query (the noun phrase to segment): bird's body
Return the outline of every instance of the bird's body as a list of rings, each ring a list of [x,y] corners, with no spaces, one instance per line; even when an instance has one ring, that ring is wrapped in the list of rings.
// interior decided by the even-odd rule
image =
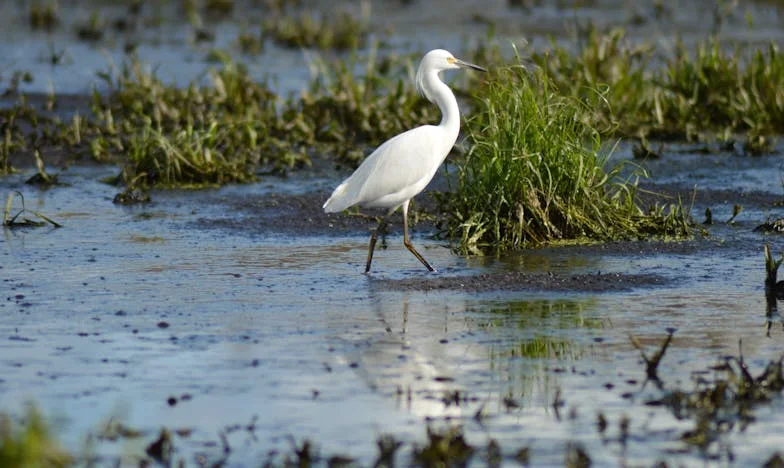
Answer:
[[[428,184],[454,144],[454,140],[445,143],[444,130],[437,126],[427,125],[406,131],[388,140],[367,157],[356,171],[336,188],[329,200],[323,206],[327,213],[338,212],[355,205],[365,208],[385,208],[393,211],[422,191]],[[410,169],[421,165],[420,171]]]
[[[338,212],[355,205],[366,208],[382,208],[388,210],[387,216],[402,206],[404,222],[404,244],[429,270],[435,271],[413,247],[408,238],[407,214],[409,201],[425,188],[453,147],[459,132],[459,110],[453,92],[440,79],[438,75],[443,69],[472,68],[485,71],[480,67],[455,59],[449,52],[437,49],[429,52],[424,57],[417,73],[417,86],[427,99],[438,105],[442,113],[442,119],[439,125],[424,125],[404,132],[386,141],[365,159],[355,172],[338,186],[323,206],[326,213]],[[378,228],[371,239],[366,268],[369,271]]]

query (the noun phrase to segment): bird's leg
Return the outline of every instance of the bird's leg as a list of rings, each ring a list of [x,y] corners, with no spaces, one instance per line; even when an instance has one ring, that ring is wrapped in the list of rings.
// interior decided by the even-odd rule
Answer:
[[[378,223],[378,224],[371,237],[369,244],[365,273],[368,273],[370,270],[371,264],[376,243],[378,234],[383,230],[386,224],[386,217],[380,217]]]
[[[409,238],[408,229],[408,210],[410,199],[409,201],[404,202],[402,206],[404,227],[404,244],[410,252],[416,256],[420,261],[431,273],[436,271],[424,258],[414,247]]]

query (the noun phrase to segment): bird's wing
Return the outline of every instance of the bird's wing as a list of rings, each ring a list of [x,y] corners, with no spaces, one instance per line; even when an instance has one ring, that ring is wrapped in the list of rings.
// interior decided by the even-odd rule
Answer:
[[[375,150],[363,163],[357,171],[359,178],[362,182],[357,203],[370,203],[384,196],[399,192],[420,182],[424,178],[431,178],[443,158],[442,144],[439,138],[439,128],[431,125],[426,125],[407,131],[390,139]]]
[[[383,197],[400,192],[417,184],[425,178],[431,178],[444,156],[439,127],[426,125],[402,133],[386,141],[368,156],[349,178],[338,186],[324,205],[326,212],[337,212],[357,204],[373,206],[373,202]]]

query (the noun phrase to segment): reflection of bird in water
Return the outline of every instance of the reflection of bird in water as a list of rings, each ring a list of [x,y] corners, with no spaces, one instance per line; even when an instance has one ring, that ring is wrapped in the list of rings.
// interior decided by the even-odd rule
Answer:
[[[784,218],[774,219],[769,219],[764,223],[758,226],[754,230],[755,232],[784,233]]]
[[[338,355],[337,359],[350,361],[355,373],[374,390],[385,396],[395,398],[401,408],[418,417],[433,419],[459,418],[464,416],[464,403],[460,398],[464,394],[458,390],[441,358],[442,345],[427,346],[420,340],[410,340],[407,335],[409,303],[407,299],[402,300],[402,314],[396,301],[378,301],[378,318],[384,329],[382,333],[372,332],[367,336],[357,335],[362,338],[354,343],[348,342],[346,348],[352,350],[344,356]],[[396,320],[401,320],[399,326],[389,321],[386,317],[392,317]]]
[[[404,245],[429,271],[436,271],[413,246],[409,240],[407,215],[410,200],[426,187],[454,145],[459,132],[459,109],[454,95],[448,86],[440,80],[439,73],[444,70],[464,68],[486,71],[480,67],[457,59],[445,50],[432,50],[424,56],[417,72],[416,83],[419,90],[429,100],[437,104],[442,114],[440,125],[424,125],[404,132],[386,141],[364,160],[354,173],[338,186],[323,206],[326,213],[338,212],[355,205],[368,208],[388,209],[387,215],[381,219],[370,240],[365,272],[369,272],[378,232],[383,228],[387,216],[402,206],[404,229]]]

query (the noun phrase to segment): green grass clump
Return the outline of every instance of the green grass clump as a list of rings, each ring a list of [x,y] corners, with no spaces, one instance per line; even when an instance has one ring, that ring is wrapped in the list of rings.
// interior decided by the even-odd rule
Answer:
[[[447,216],[445,228],[449,237],[460,239],[462,247],[470,250],[491,246],[499,251],[568,240],[638,239],[652,235],[667,236],[688,236],[689,224],[681,208],[675,205],[666,211],[659,207],[646,212],[637,205],[635,181],[621,179],[622,164],[611,166],[608,161],[609,154],[603,152],[600,133],[586,122],[585,115],[594,111],[593,103],[560,94],[545,72],[530,73],[520,65],[495,70],[477,96],[475,114],[468,122],[466,131],[471,150],[466,158],[458,164],[456,191],[440,198],[441,209]]]
[[[774,44],[770,45],[767,51],[758,50],[745,61],[740,50],[725,51],[718,40],[712,39],[697,45],[693,59],[681,44],[678,48],[676,55],[658,75],[654,83],[661,82],[661,98],[655,102],[658,113],[658,126],[663,128],[666,122],[680,123],[689,138],[705,130],[727,134],[743,132],[753,136],[765,133],[781,133],[784,129],[784,56]]]
[[[81,40],[89,42],[99,42],[104,36],[106,26],[106,22],[96,10],[90,16],[88,20],[76,26],[76,35]]]
[[[348,13],[341,13],[332,18],[319,18],[306,13],[298,16],[285,16],[275,17],[263,23],[263,34],[282,46],[298,48],[305,47],[326,50],[354,50],[364,45],[367,37],[367,28],[364,22],[356,19]]]
[[[384,60],[377,60],[374,53],[363,62],[354,54],[349,59],[319,60],[315,65],[316,73],[309,89],[297,100],[290,102],[283,118],[301,133],[301,138],[323,152],[334,153],[338,160],[353,166],[358,165],[364,157],[368,149],[403,131],[425,123],[437,122],[440,114],[437,108],[418,95],[412,79],[415,64],[409,57],[390,57]],[[357,74],[358,67],[365,71]]]
[[[758,154],[771,149],[772,145],[763,135],[781,134],[784,130],[784,55],[774,43],[767,50],[745,51],[741,47],[724,48],[719,38],[712,36],[696,44],[694,52],[690,53],[682,43],[678,43],[675,50],[665,62],[656,62],[659,52],[653,44],[632,45],[621,28],[605,33],[592,28],[579,43],[576,53],[554,44],[549,51],[532,54],[531,59],[537,66],[545,69],[561,93],[588,100],[598,91],[606,102],[585,118],[604,133],[643,139],[652,138],[694,141],[716,139],[727,140],[739,135],[745,135],[748,154]]]
[[[29,11],[29,22],[31,29],[36,30],[41,29],[47,31],[51,31],[56,28],[59,23],[58,10],[58,6],[56,1],[49,1],[51,2],[42,3],[36,2],[31,5]]]
[[[269,166],[276,171],[298,164],[308,164],[308,159],[295,143],[282,140],[285,130],[276,110],[277,97],[267,87],[252,80],[244,67],[229,61],[210,73],[210,85],[200,86],[194,83],[184,89],[163,84],[156,76],[135,61],[125,67],[115,80],[108,79],[113,91],[105,96],[95,92],[93,98],[93,111],[99,121],[97,137],[92,140],[93,153],[99,160],[117,152],[128,157],[123,173],[125,181],[150,186],[210,185],[253,180],[260,166]]]
[[[65,467],[74,464],[71,456],[61,449],[50,433],[50,429],[38,411],[32,406],[28,406],[26,413],[21,423],[14,422],[8,415],[0,414],[0,466],[7,467]]]
[[[650,110],[646,97],[646,81],[648,77],[645,73],[653,48],[649,46],[633,46],[625,41],[625,32],[621,29],[614,29],[604,35],[593,28],[580,44],[577,51],[571,51],[553,44],[550,50],[532,54],[531,60],[545,71],[560,92],[574,97],[579,100],[593,100],[600,95],[602,101],[597,101],[591,113],[583,113],[588,124],[598,129],[604,134],[615,133],[625,136],[634,136],[647,130],[642,125],[643,118]],[[623,116],[619,120],[616,116]]]

